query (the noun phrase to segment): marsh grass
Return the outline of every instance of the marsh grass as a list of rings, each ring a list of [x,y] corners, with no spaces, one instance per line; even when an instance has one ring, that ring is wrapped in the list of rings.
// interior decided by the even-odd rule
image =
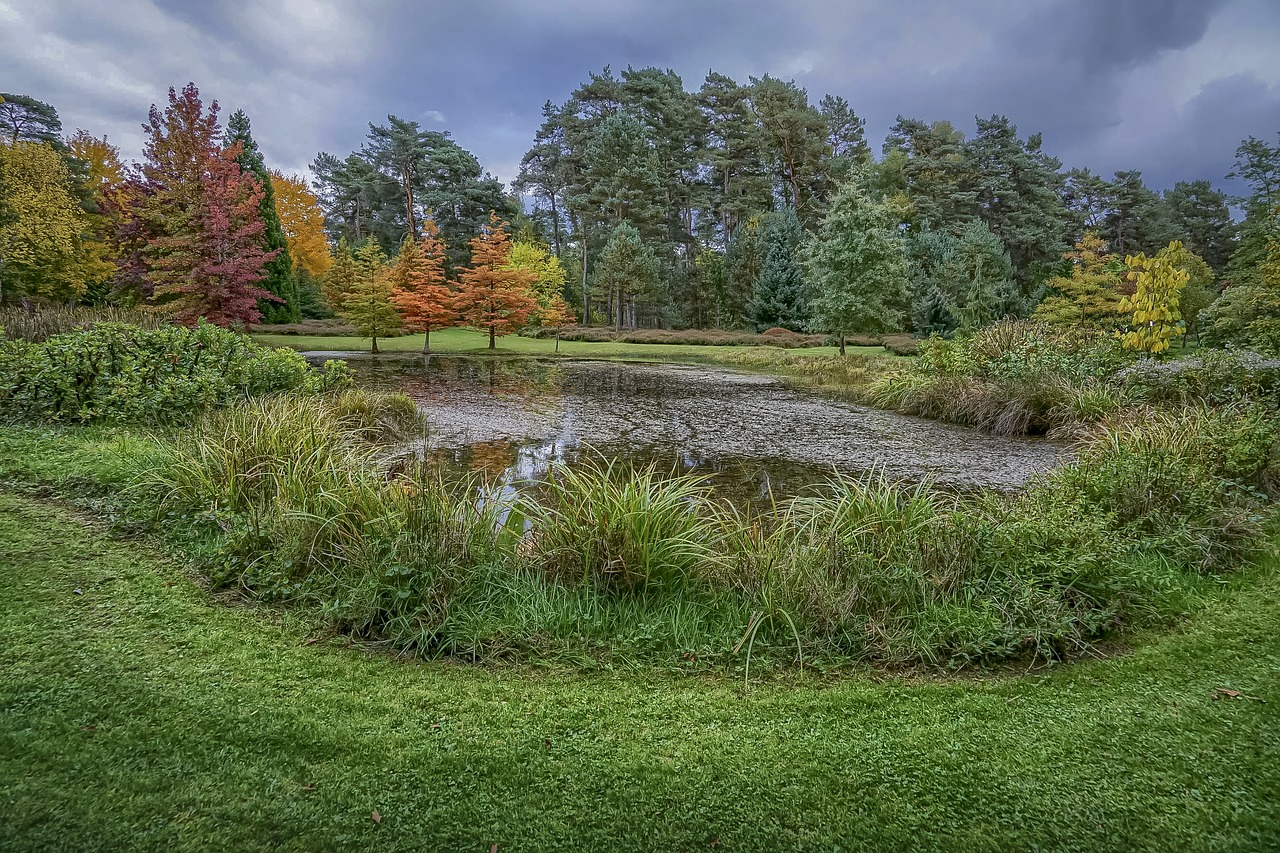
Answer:
[[[874,665],[942,669],[1012,660],[1050,661],[1080,656],[1120,630],[1167,623],[1196,606],[1207,583],[1258,553],[1278,485],[1275,417],[1259,406],[1117,413],[1083,437],[1080,460],[1042,478],[1022,493],[957,495],[883,477],[834,475],[810,495],[748,511],[719,500],[705,480],[598,459],[562,468],[513,503],[495,500],[480,479],[455,483],[425,464],[392,465],[388,444],[414,437],[422,421],[404,397],[353,391],[318,395],[274,395],[209,414],[191,428],[154,439],[148,456],[153,467],[128,490],[136,505],[149,508],[168,536],[184,539],[213,583],[322,616],[336,633],[423,656],[450,655],[470,660],[555,658],[589,666],[644,660],[680,667],[759,667]]]

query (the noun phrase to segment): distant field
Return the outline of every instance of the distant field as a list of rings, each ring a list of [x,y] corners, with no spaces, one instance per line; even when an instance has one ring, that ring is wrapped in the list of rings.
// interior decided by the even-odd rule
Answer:
[[[673,361],[716,361],[728,353],[759,352],[768,348],[749,346],[719,346],[560,341],[558,356]],[[265,345],[290,348],[301,351],[369,351],[370,339],[361,337],[254,334],[254,338]],[[432,353],[487,353],[488,336],[472,330],[454,328],[431,333]],[[555,339],[533,339],[513,335],[498,339],[496,354],[509,354],[549,356],[557,355]],[[399,337],[378,339],[381,352],[421,352],[424,336],[416,334]],[[813,347],[782,350],[788,355],[833,356],[839,353],[836,347]],[[851,347],[846,348],[850,354],[891,356],[883,347]]]

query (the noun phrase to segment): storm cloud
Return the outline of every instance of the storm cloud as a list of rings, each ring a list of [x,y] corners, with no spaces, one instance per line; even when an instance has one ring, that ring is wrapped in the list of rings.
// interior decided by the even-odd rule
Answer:
[[[344,154],[360,145],[369,123],[393,114],[451,133],[503,181],[512,179],[539,123],[543,101],[561,102],[592,70],[652,65],[676,70],[692,90],[712,68],[741,80],[766,73],[797,80],[815,100],[825,93],[844,95],[864,119],[874,148],[898,114],[926,120],[947,119],[971,133],[975,115],[1007,114],[1023,134],[1043,132],[1046,148],[1070,166],[1087,166],[1099,173],[1138,168],[1157,189],[1183,179],[1207,178],[1224,187],[1236,145],[1249,134],[1274,139],[1280,123],[1280,3],[1268,0],[989,0],[985,2],[761,2],[757,0],[563,0],[536,4],[501,0],[480,4],[378,0],[208,0],[0,0],[0,90],[22,92],[56,105],[68,132],[81,127],[118,143],[127,157],[140,156],[146,110],[172,87],[192,81],[225,112],[244,107],[269,162],[287,171],[303,171],[319,149]]]

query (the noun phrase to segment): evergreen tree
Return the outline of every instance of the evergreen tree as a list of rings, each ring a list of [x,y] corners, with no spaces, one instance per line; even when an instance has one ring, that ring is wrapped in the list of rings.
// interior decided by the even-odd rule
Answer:
[[[11,145],[23,141],[48,144],[61,154],[63,147],[61,138],[62,124],[56,109],[51,105],[24,94],[12,93],[0,93],[0,137],[8,137],[4,141]]]
[[[1227,177],[1242,179],[1250,187],[1250,195],[1242,200],[1246,215],[1239,229],[1239,241],[1228,262],[1226,277],[1231,285],[1260,285],[1263,280],[1268,253],[1268,247],[1277,236],[1277,227],[1274,212],[1280,201],[1280,142],[1273,146],[1260,139],[1249,137],[1237,148],[1235,165]]]
[[[751,107],[751,90],[724,75],[710,72],[698,93],[698,101],[708,131],[704,144],[704,155],[710,171],[709,183],[712,190],[708,212],[717,224],[720,239],[725,246],[746,217],[772,207],[772,190],[764,161],[762,136]]]
[[[885,198],[899,193],[902,198],[898,204],[905,207],[905,220],[912,230],[957,231],[975,216],[976,196],[968,180],[969,165],[963,133],[946,121],[928,123],[899,116],[887,135],[883,148],[883,162],[875,181],[880,186],[877,195]]]
[[[1015,277],[1024,297],[1031,296],[1039,270],[1055,263],[1068,245],[1069,218],[1062,197],[1064,178],[1059,172],[1061,163],[1041,150],[1040,134],[1033,134],[1024,141],[1018,138],[1016,128],[1002,115],[977,120],[977,135],[966,146],[967,180],[972,188],[978,216],[999,239],[1013,263]]]
[[[721,318],[721,324],[731,328],[745,328],[748,324],[747,309],[765,261],[765,249],[762,229],[763,215],[754,215],[740,222],[729,241],[724,258],[724,288],[717,306],[717,316]]]
[[[611,304],[615,329],[620,330],[624,325],[633,329],[637,326],[637,305],[644,297],[654,302],[654,295],[660,281],[660,264],[650,248],[644,243],[635,228],[624,222],[615,228],[602,252],[595,274],[596,286]]]
[[[1099,230],[1100,237],[1108,243],[1110,250],[1120,256],[1144,252],[1154,252],[1169,242],[1174,237],[1174,226],[1160,197],[1143,183],[1141,171],[1117,171],[1110,185],[1110,210]]]
[[[239,142],[240,152],[235,160],[243,171],[253,176],[259,183],[261,190],[259,214],[263,223],[263,248],[268,252],[275,252],[274,257],[267,264],[261,286],[279,299],[265,300],[258,307],[267,323],[296,323],[300,316],[297,304],[297,290],[293,275],[293,262],[276,208],[275,191],[263,157],[252,135],[249,118],[243,110],[237,110],[228,120],[224,145],[231,146]]]
[[[899,330],[903,323],[907,272],[902,238],[893,213],[885,202],[872,200],[857,180],[845,184],[834,198],[817,234],[805,244],[805,264],[813,289],[810,325],[812,330],[838,336],[841,356],[845,354],[845,336],[857,332],[879,333]]]
[[[1227,195],[1213,188],[1208,180],[1198,180],[1190,182],[1181,181],[1164,193],[1164,204],[1174,232],[1184,241],[1188,250],[1201,258],[1216,272],[1224,272],[1235,243],[1237,228],[1232,218]]]
[[[747,314],[758,332],[779,326],[799,332],[807,320],[807,292],[798,255],[804,236],[799,220],[792,208],[786,207],[780,213],[766,215],[763,224],[764,261],[754,285],[752,298],[747,307]]]

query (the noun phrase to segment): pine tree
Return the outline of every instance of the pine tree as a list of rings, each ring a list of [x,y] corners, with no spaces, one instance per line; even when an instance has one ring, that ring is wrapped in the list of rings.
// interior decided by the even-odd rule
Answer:
[[[264,226],[263,237],[263,249],[276,254],[267,264],[262,286],[280,299],[265,301],[259,306],[267,323],[294,323],[300,318],[296,284],[293,277],[293,264],[287,240],[276,207],[275,189],[261,153],[251,133],[250,121],[244,110],[237,110],[228,120],[225,144],[231,146],[238,142],[241,146],[236,161],[244,172],[252,175],[260,184],[262,196],[258,211]]]
[[[764,261],[754,285],[752,298],[747,307],[747,313],[757,332],[779,326],[797,331],[803,328],[807,318],[807,290],[798,256],[803,237],[803,231],[794,210],[788,206],[780,212],[766,216],[763,222]]]
[[[602,252],[596,270],[596,286],[612,301],[615,330],[620,330],[624,326],[635,329],[637,320],[637,304],[643,296],[652,300],[659,283],[659,264],[651,249],[642,240],[638,232],[626,222],[615,228]]]
[[[489,349],[495,349],[496,337],[517,331],[536,307],[536,302],[532,294],[533,274],[510,266],[511,242],[507,224],[494,212],[487,227],[470,242],[472,265],[461,272],[457,301],[459,311],[466,323],[489,334]]]
[[[885,203],[871,200],[857,180],[845,184],[835,196],[817,234],[805,244],[804,258],[814,295],[810,302],[810,329],[838,336],[841,356],[845,354],[845,336],[855,332],[877,333],[900,330],[903,322],[907,271],[902,240],[893,214]]]
[[[417,243],[407,237],[388,274],[394,290],[392,300],[407,327],[424,333],[423,354],[429,354],[430,331],[455,325],[458,315],[454,295],[447,285],[444,269],[445,249],[443,242],[437,237],[438,229],[433,220],[423,221],[423,236]]]

